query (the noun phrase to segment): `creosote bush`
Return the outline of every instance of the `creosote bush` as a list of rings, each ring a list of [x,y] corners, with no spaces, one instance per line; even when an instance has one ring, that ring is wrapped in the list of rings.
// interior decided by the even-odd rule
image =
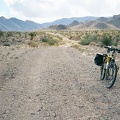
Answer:
[[[58,44],[55,40],[48,37],[44,37],[40,39],[40,41],[45,43],[49,45],[57,45]]]
[[[96,42],[97,38],[97,36],[95,35],[87,35],[83,37],[81,42],[79,43],[82,45],[88,45],[92,42]]]
[[[4,32],[0,31],[0,37],[4,35]]]
[[[4,41],[3,46],[11,46],[11,43],[9,42],[5,42]]]
[[[102,45],[108,46],[112,45],[112,41],[111,37],[107,36],[103,36],[103,38],[101,42],[104,44]]]
[[[32,39],[36,36],[36,32],[32,32],[28,34],[31,36],[31,40],[34,40]]]
[[[101,46],[108,46],[112,45],[117,46],[119,44],[120,38],[120,31],[118,30],[101,30],[97,31],[99,30],[94,31],[90,30],[92,31],[79,31],[81,35],[80,39],[79,40],[79,44],[84,45],[88,45],[92,42],[95,42],[97,46],[98,43],[101,43],[100,47]],[[78,32],[77,34],[79,35]],[[71,37],[71,34],[70,35]]]
[[[6,35],[8,37],[12,37],[14,33],[15,32],[7,32]]]
[[[32,47],[38,47],[38,42],[34,41],[29,41],[28,44],[29,45]]]

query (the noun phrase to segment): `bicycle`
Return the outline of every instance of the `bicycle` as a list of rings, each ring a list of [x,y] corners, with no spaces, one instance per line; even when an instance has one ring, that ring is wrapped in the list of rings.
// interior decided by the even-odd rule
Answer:
[[[95,57],[94,61],[96,65],[100,66],[100,80],[103,80],[103,82],[106,88],[111,88],[114,84],[116,80],[117,76],[117,73],[119,69],[119,67],[116,63],[115,58],[116,54],[115,54],[116,52],[120,53],[120,50],[116,48],[114,48],[110,46],[105,46],[107,47],[103,47],[107,49],[107,54],[103,54],[97,53],[96,57]],[[110,56],[109,53],[112,52],[112,53]]]

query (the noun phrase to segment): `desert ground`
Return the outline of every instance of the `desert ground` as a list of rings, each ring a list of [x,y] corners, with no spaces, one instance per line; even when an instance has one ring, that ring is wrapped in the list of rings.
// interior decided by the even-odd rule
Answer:
[[[111,89],[107,89],[102,83],[100,79],[99,67],[94,64],[94,57],[97,52],[100,52],[104,49],[99,47],[93,46],[83,47],[79,50],[72,48],[70,42],[68,45],[67,43],[64,45],[48,47],[40,47],[34,48],[23,45],[19,47],[13,46],[8,47],[4,46],[0,46],[0,120],[120,120],[120,70],[118,73],[117,79],[115,85]],[[118,64],[120,58],[118,56]]]

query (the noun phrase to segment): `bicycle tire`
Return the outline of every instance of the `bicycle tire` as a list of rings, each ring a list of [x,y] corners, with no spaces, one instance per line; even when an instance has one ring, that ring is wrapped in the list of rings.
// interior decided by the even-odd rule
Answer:
[[[104,80],[106,71],[105,66],[105,64],[103,64],[100,68],[100,80]]]
[[[117,74],[117,66],[115,62],[111,62],[107,70],[106,71],[105,87],[107,88],[111,88],[114,84],[116,80]]]

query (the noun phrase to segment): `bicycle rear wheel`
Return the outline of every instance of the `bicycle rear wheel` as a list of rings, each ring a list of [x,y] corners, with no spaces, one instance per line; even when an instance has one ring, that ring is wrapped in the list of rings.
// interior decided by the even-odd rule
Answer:
[[[106,74],[105,87],[110,88],[113,86],[116,80],[117,74],[117,66],[115,62],[110,62],[108,69],[106,70]]]

